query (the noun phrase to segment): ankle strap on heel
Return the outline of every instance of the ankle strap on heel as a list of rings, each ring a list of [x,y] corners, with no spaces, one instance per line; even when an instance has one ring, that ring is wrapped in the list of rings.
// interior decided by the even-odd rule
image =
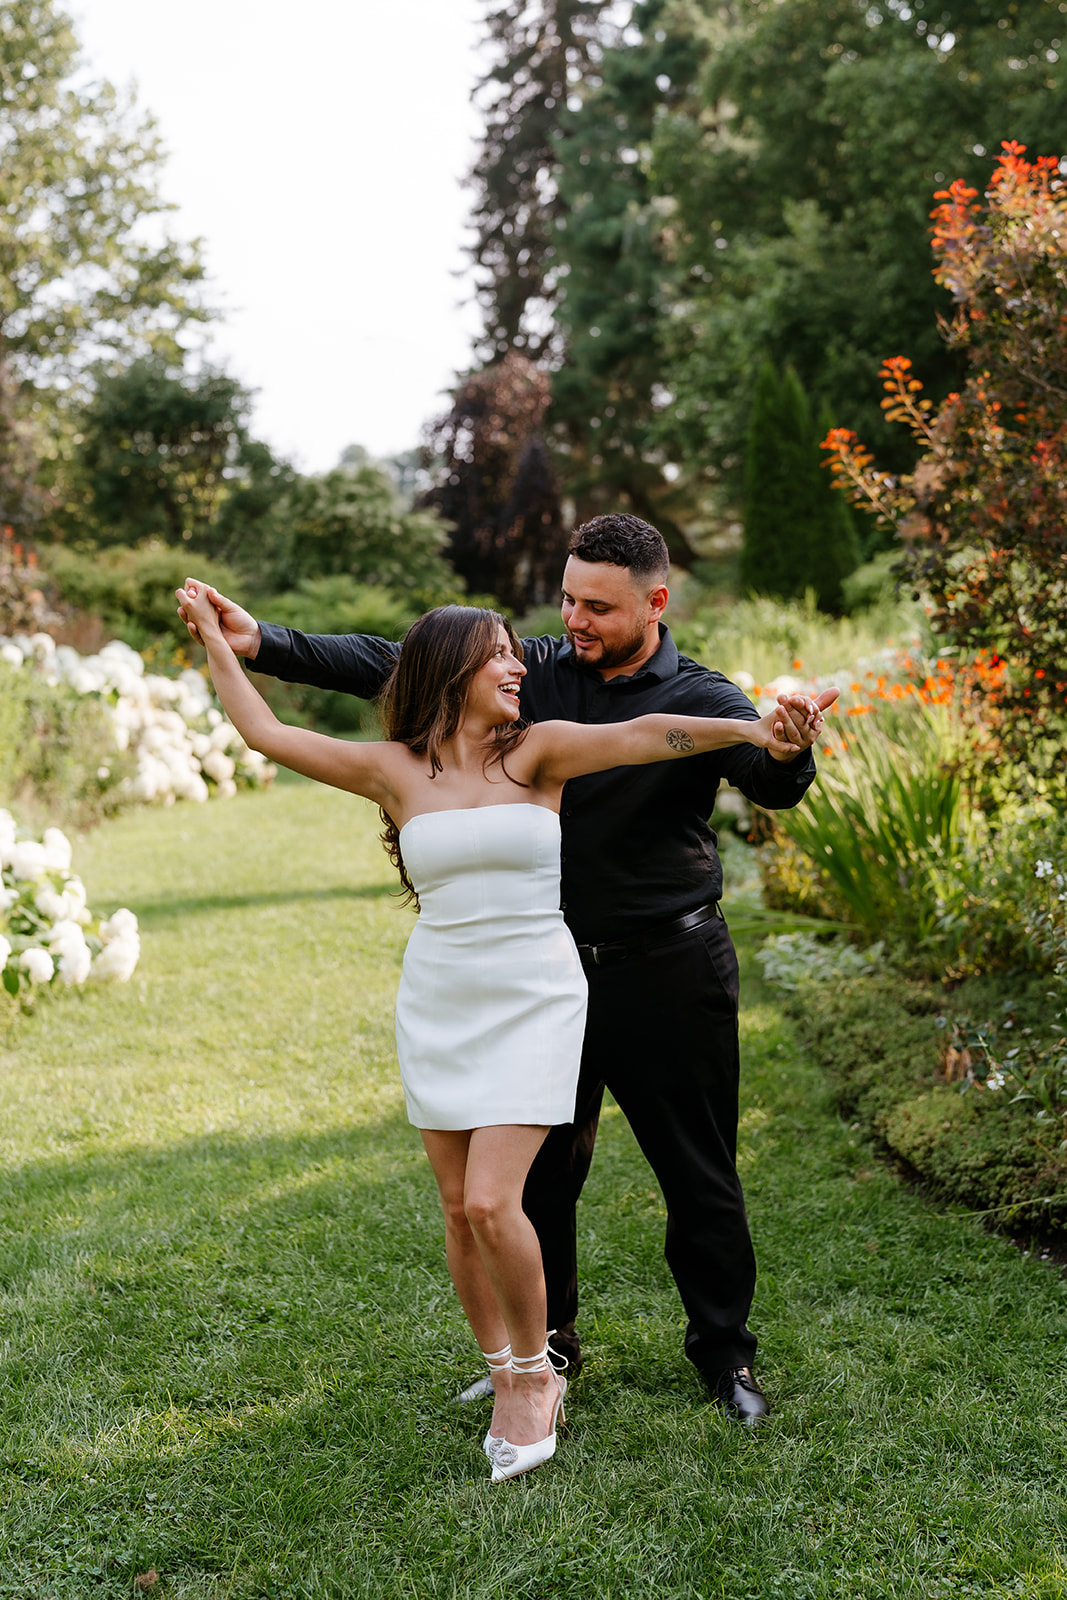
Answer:
[[[507,1371],[511,1369],[512,1359],[512,1353],[510,1344],[506,1344],[501,1350],[494,1352],[482,1352],[484,1358],[491,1373]]]
[[[512,1372],[520,1374],[533,1374],[550,1371],[558,1375],[567,1367],[569,1359],[550,1348],[548,1340],[555,1330],[550,1330],[546,1338],[544,1346],[537,1354],[529,1357],[511,1356],[510,1365]]]

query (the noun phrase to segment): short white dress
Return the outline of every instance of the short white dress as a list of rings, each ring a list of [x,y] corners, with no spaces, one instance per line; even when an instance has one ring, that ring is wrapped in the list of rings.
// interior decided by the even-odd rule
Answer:
[[[588,991],[576,947],[559,909],[560,831],[558,815],[540,805],[517,803],[425,813],[411,818],[399,832],[403,859],[420,898],[421,912],[406,949],[396,1008],[397,1048],[409,1119],[417,1128],[457,1130],[501,1124],[553,1125],[573,1120]]]

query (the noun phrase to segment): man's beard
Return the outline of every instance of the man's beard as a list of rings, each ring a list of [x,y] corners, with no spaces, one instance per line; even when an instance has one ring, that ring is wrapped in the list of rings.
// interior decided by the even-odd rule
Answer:
[[[607,646],[600,640],[601,654],[594,660],[589,659],[584,653],[579,655],[579,659],[583,659],[596,670],[610,669],[625,665],[640,652],[645,642],[645,628],[640,624],[629,638],[612,646]],[[567,628],[568,637],[575,649],[575,634]]]

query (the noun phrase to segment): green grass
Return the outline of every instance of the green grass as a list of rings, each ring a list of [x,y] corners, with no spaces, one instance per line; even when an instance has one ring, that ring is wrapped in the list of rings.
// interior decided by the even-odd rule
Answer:
[[[129,988],[60,996],[14,1026],[0,1064],[2,1390],[0,1598],[128,1597],[136,1574],[155,1568],[166,1597],[487,1597],[654,1598],[1067,1596],[1067,1520],[1064,1512],[1067,1296],[1061,1276],[959,1214],[938,1212],[901,1187],[832,1111],[819,1070],[803,1057],[749,960],[741,1159],[762,1270],[754,1319],[775,1418],[754,1435],[729,1425],[707,1404],[681,1352],[683,1319],[662,1255],[662,1202],[619,1114],[608,1110],[580,1220],[587,1364],[573,1391],[570,1431],[552,1464],[527,1479],[491,1488],[479,1446],[485,1415],[447,1400],[477,1367],[444,1270],[438,1204],[417,1137],[405,1122],[392,1052],[391,998],[410,915],[396,908],[368,806],[295,783],[229,802],[128,815],[92,836],[77,853],[95,910],[128,903],[143,917],[143,963]]]

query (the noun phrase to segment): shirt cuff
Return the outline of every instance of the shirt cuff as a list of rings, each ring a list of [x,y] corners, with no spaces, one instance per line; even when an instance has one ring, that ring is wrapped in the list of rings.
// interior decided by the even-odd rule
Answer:
[[[260,629],[261,640],[259,649],[255,658],[248,660],[246,664],[250,670],[277,677],[288,665],[291,653],[290,630],[286,627],[262,621],[257,624]]]

